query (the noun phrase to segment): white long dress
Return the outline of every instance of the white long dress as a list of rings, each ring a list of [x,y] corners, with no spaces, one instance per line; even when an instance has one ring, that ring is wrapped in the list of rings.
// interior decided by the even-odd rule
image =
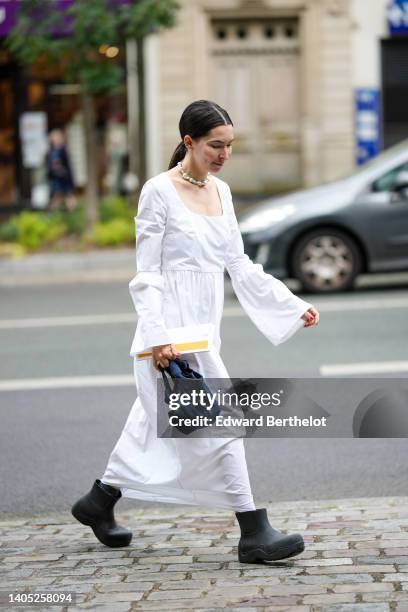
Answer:
[[[261,265],[255,264],[245,255],[228,184],[214,176],[222,205],[223,215],[210,216],[194,213],[185,205],[168,174],[164,172],[147,181],[142,189],[136,220],[137,275],[130,283],[130,291],[139,317],[134,342],[139,351],[170,342],[168,328],[213,323],[212,350],[187,355],[190,365],[207,378],[227,378],[228,374],[220,356],[220,328],[224,297],[224,269],[228,270],[234,290],[242,306],[260,331],[275,345],[285,341],[304,325],[301,316],[311,305],[292,294],[283,283],[264,272]],[[102,481],[120,487],[124,497],[164,502],[198,505],[244,511],[255,509],[246,464],[244,447],[242,438],[157,438],[157,377],[161,375],[153,368],[151,360],[134,361],[135,382],[138,394],[121,435],[111,454]]]

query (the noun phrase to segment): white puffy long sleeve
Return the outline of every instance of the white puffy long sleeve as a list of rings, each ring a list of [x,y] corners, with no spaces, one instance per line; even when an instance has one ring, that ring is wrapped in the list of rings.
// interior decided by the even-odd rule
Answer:
[[[271,275],[264,272],[262,265],[253,263],[244,252],[243,242],[233,207],[231,193],[228,187],[229,201],[229,207],[228,211],[231,236],[226,256],[226,267],[231,278],[233,288],[242,306],[257,327],[275,346],[287,340],[305,324],[301,317],[311,305],[293,294],[283,283]]]
[[[129,284],[130,292],[139,318],[136,338],[138,339],[134,350],[141,351],[156,346],[170,343],[163,316],[163,302],[164,280],[161,272],[162,262],[162,241],[165,229],[166,219],[166,206],[157,188],[148,181],[143,187],[139,201],[136,222],[136,256],[137,274]]]

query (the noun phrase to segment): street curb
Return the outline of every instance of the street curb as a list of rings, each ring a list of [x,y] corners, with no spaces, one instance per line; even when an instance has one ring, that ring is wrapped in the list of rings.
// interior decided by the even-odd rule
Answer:
[[[31,284],[62,283],[67,282],[121,280],[127,279],[131,280],[135,273],[136,268],[135,249],[129,249],[94,251],[75,253],[36,254],[19,259],[0,259],[0,286],[14,286]]]

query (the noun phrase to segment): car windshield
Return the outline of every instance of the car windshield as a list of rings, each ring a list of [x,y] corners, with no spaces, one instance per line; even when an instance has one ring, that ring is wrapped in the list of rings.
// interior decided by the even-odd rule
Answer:
[[[364,173],[368,170],[374,169],[378,166],[381,167],[386,161],[395,157],[404,150],[408,150],[408,139],[406,139],[401,142],[393,146],[382,152],[378,155],[362,166],[352,171],[341,177],[341,179],[345,179],[351,176],[357,176],[361,173]]]

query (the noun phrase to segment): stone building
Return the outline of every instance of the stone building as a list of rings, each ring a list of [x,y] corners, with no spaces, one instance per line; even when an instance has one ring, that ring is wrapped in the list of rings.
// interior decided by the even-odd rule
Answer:
[[[189,102],[200,98],[213,99],[228,110],[234,123],[235,139],[232,158],[221,173],[235,193],[260,195],[314,185],[343,176],[384,148],[408,136],[408,0],[180,0],[181,9],[174,28],[146,38],[147,169],[149,177],[166,169],[173,150],[179,141],[178,122],[181,112]],[[62,83],[60,78],[37,66],[25,70],[12,61],[2,42],[10,27],[9,13],[19,0],[0,0],[0,213],[32,204],[35,184],[42,181],[40,169],[24,162],[24,118],[43,115],[49,129],[61,126],[66,128],[77,187],[81,190],[87,179],[83,155],[83,132],[77,85]],[[127,94],[124,90],[120,96],[98,100],[97,108],[101,190],[106,188],[105,175],[113,174],[109,166],[113,154],[108,143],[122,141],[121,157],[126,156]],[[124,45],[115,60],[126,66],[126,50]]]
[[[346,174],[381,149],[385,114],[380,112],[380,96],[385,77],[380,68],[399,69],[391,54],[388,64],[383,62],[387,45],[397,42],[390,35],[386,17],[394,4],[388,0],[181,0],[182,8],[175,28],[150,39],[147,46],[149,87],[149,174],[155,174],[165,167],[179,139],[177,124],[182,109],[192,100],[202,98],[214,99],[228,110],[234,123],[235,139],[231,160],[223,171],[223,176],[236,192],[247,193],[273,192],[318,184]],[[400,66],[408,63],[408,36],[399,36],[398,43],[402,49],[397,57]],[[386,146],[408,135],[408,122],[390,137],[383,140]],[[404,76],[403,68],[395,76],[403,88]],[[401,6],[407,0],[393,0]],[[395,104],[387,114],[395,112]]]
[[[223,176],[237,192],[272,192],[326,181],[352,169],[354,165],[351,0],[184,0],[176,28],[162,34],[149,44],[151,90],[156,91],[150,104],[150,139],[155,158],[151,155],[150,173],[158,171],[166,163],[179,139],[176,125],[181,111],[192,99],[212,98],[228,110],[234,123],[235,139],[231,160],[223,171]]]

